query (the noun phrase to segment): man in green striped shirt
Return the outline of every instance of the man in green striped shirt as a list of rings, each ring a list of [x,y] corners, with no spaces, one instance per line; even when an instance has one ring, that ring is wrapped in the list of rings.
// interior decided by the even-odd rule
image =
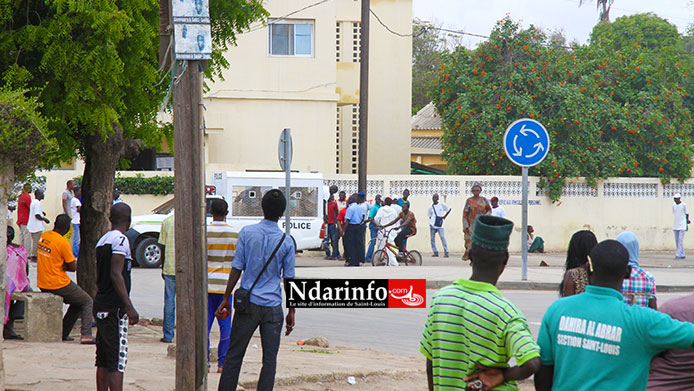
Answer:
[[[472,274],[469,280],[459,279],[452,285],[443,288],[434,295],[421,340],[420,351],[427,359],[427,373],[429,390],[463,390],[475,380],[481,380],[485,390],[519,390],[515,380],[525,379],[540,370],[540,350],[533,340],[524,316],[515,305],[503,297],[495,286],[508,261],[508,240],[514,224],[510,221],[496,216],[482,215],[477,218],[470,251]],[[518,365],[512,367],[507,363],[513,357]]]

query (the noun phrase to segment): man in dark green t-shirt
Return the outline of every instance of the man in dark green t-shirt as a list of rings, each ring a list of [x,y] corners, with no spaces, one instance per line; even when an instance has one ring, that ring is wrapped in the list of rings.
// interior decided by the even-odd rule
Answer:
[[[543,318],[538,339],[541,350],[542,369],[535,376],[536,391],[646,390],[650,362],[653,356],[670,348],[686,349],[694,345],[694,324],[678,321],[665,314],[644,307],[626,305],[620,292],[624,278],[629,277],[628,252],[622,244],[613,240],[607,240],[598,244],[590,253],[591,283],[584,293],[559,299],[550,306]]]
[[[452,285],[443,288],[434,295],[421,340],[420,351],[427,359],[427,373],[429,390],[466,389],[470,382],[481,380],[485,390],[499,390],[510,391],[519,390],[515,380],[526,379],[540,368],[539,349],[532,338],[525,317],[515,305],[503,297],[495,285],[508,260],[508,244],[513,225],[511,221],[496,216],[482,215],[477,218],[470,253],[473,271],[469,280],[459,279]],[[515,358],[517,366],[510,367],[508,363],[511,357]]]

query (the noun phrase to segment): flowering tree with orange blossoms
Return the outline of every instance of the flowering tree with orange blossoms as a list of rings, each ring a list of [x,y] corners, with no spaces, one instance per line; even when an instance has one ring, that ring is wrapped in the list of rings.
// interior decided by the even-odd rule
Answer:
[[[682,102],[687,95],[684,87],[687,76],[675,50],[663,50],[659,56],[650,56],[637,42],[621,50],[598,40],[587,46],[562,47],[548,39],[544,33],[532,26],[524,30],[510,18],[499,21],[489,39],[474,50],[460,48],[439,58],[440,76],[432,97],[443,121],[444,129],[442,144],[450,172],[456,174],[493,175],[517,175],[521,170],[505,157],[502,140],[506,127],[515,120],[526,117],[540,121],[550,133],[551,147],[545,161],[530,169],[531,175],[541,176],[539,186],[547,190],[553,201],[557,201],[568,178],[585,177],[589,185],[595,186],[597,180],[609,177],[636,176],[659,177],[664,183],[674,178],[682,180],[690,176],[694,149],[691,145],[692,115]]]

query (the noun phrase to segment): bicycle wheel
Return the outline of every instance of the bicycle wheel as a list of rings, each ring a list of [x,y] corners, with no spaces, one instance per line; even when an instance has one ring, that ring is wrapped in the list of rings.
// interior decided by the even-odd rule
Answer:
[[[421,266],[422,264],[422,257],[420,253],[416,250],[411,250],[413,251],[408,251],[406,262],[404,262],[406,266],[412,265],[413,266]]]
[[[372,266],[383,266],[387,265],[388,261],[388,254],[382,249],[380,249],[375,252],[372,257]]]

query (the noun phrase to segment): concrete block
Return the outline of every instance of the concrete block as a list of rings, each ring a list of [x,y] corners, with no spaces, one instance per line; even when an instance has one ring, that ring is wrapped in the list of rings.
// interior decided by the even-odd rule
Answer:
[[[24,329],[23,336],[25,341],[30,342],[60,342],[62,339],[62,314],[63,302],[62,297],[50,293],[40,292],[25,292],[21,293],[14,293],[11,299],[26,301],[25,310]]]

